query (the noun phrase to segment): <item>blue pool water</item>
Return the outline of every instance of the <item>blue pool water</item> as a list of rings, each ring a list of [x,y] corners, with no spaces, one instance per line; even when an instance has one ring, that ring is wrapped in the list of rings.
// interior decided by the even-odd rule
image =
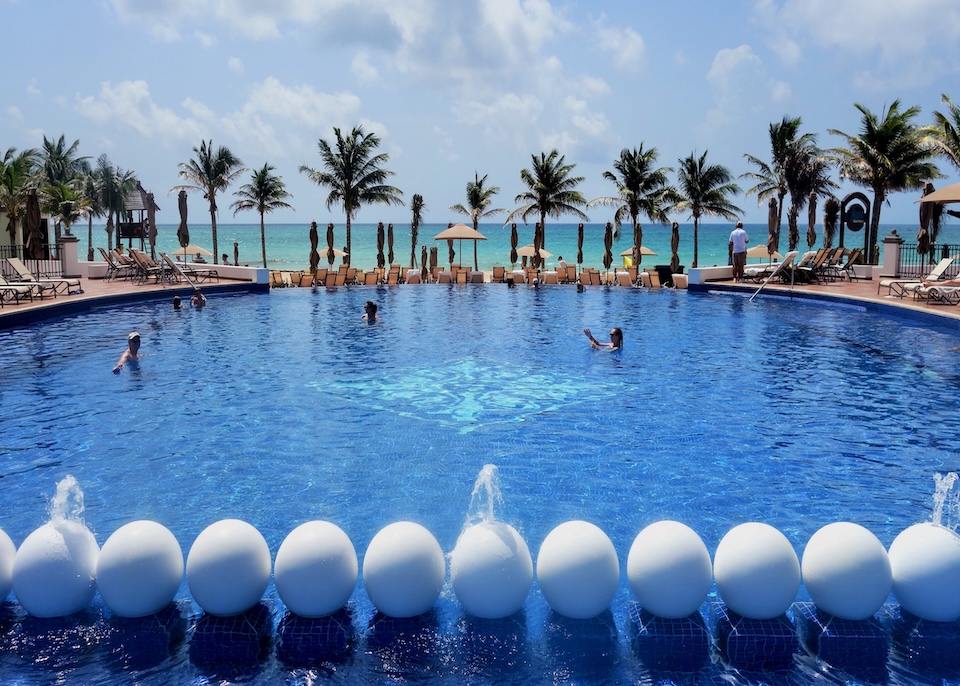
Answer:
[[[353,633],[353,647],[341,659],[307,668],[280,658],[272,647],[253,665],[235,672],[196,658],[187,639],[156,660],[122,660],[108,639],[108,615],[97,600],[90,614],[61,624],[25,620],[13,601],[0,610],[0,683],[394,683],[630,683],[661,680],[631,649],[626,557],[635,535],[647,524],[669,517],[693,526],[712,553],[727,530],[746,521],[764,521],[786,533],[800,555],[808,538],[823,525],[845,519],[867,526],[887,547],[906,526],[930,519],[935,473],[958,470],[960,338],[955,324],[918,324],[847,307],[774,299],[627,289],[516,289],[488,286],[275,291],[271,294],[213,297],[205,310],[174,312],[167,300],[88,313],[0,334],[4,360],[0,374],[0,526],[17,544],[48,519],[47,506],[58,481],[72,473],[84,491],[87,523],[101,545],[116,528],[134,519],[155,519],[174,532],[186,553],[199,532],[218,519],[240,517],[260,529],[274,554],[287,533],[308,519],[328,519],[347,531],[361,556],[377,530],[398,519],[426,525],[449,554],[464,523],[475,478],[485,463],[498,465],[504,499],[497,516],[521,530],[534,556],[550,529],[571,518],[592,521],[610,535],[620,557],[622,580],[609,616],[572,628],[555,619],[535,584],[521,614],[495,630],[462,616],[452,590],[445,590],[432,617],[414,636],[373,630],[374,610],[359,583],[344,621]],[[670,675],[676,682],[753,683],[750,677],[711,661],[698,674]],[[114,376],[110,373],[131,329],[142,333],[145,361]],[[846,680],[844,673],[800,659],[779,681]],[[625,330],[625,348],[615,354],[591,350],[581,330],[587,325],[602,339],[612,325]],[[891,663],[891,682],[911,684],[925,679],[907,663]],[[280,623],[284,610],[271,583],[265,601],[270,623]],[[178,598],[190,629],[200,614],[183,585]],[[382,321],[371,326],[359,318],[367,298],[379,303]]]

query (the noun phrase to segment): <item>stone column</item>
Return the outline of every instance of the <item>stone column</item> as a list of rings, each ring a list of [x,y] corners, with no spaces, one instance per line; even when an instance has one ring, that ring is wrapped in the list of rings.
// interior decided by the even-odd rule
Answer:
[[[900,261],[902,246],[905,240],[898,235],[896,229],[892,229],[890,234],[883,239],[883,262],[879,269],[879,273],[880,278],[888,277],[895,278],[899,276]]]
[[[60,258],[62,276],[66,278],[79,278],[80,274],[78,253],[79,247],[79,240],[76,235],[66,234],[61,236],[58,242],[58,254]]]

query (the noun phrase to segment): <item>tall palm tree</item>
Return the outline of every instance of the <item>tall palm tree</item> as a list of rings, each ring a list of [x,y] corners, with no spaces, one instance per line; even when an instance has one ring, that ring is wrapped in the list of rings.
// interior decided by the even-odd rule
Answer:
[[[65,137],[62,133],[58,140],[53,140],[43,136],[43,145],[40,153],[42,158],[40,171],[43,179],[41,191],[47,195],[55,196],[62,192],[61,184],[71,184],[85,173],[89,167],[86,157],[77,157],[77,150],[79,146],[79,140],[75,140],[69,147],[66,143]],[[63,222],[56,213],[51,212],[54,218],[55,236],[59,240],[61,223]]]
[[[184,163],[180,163],[178,175],[189,183],[174,187],[173,191],[185,190],[189,192],[196,190],[203,192],[204,198],[208,200],[211,219],[213,258],[216,265],[219,255],[217,236],[217,211],[216,196],[218,192],[226,190],[240,174],[247,170],[242,161],[223,145],[214,149],[212,140],[202,141],[199,148],[193,147],[195,157]]]
[[[89,212],[90,202],[83,192],[81,178],[70,183],[58,182],[44,187],[42,197],[42,206],[54,219],[58,223],[63,223],[65,232],[69,235],[71,225]]]
[[[548,154],[532,155],[532,168],[521,170],[520,178],[529,189],[515,196],[515,202],[523,205],[511,212],[505,221],[505,225],[518,216],[526,223],[528,218],[532,213],[538,216],[542,231],[543,243],[541,247],[545,247],[545,228],[547,215],[557,218],[564,214],[572,214],[585,221],[589,220],[588,216],[578,208],[586,207],[587,202],[583,196],[576,188],[585,178],[580,176],[570,176],[576,164],[566,164],[564,157],[555,149]]]
[[[787,165],[793,149],[798,145],[803,146],[810,142],[811,134],[804,134],[798,138],[799,130],[802,122],[800,117],[791,118],[785,115],[780,122],[772,122],[769,126],[769,137],[771,149],[771,161],[770,164],[750,154],[743,155],[758,171],[743,173],[740,178],[755,181],[756,185],[746,190],[746,195],[757,194],[758,205],[775,196],[778,202],[778,210],[776,240],[779,245],[780,231],[783,215],[784,199],[788,194]]]
[[[932,159],[935,153],[930,144],[926,142],[923,131],[911,122],[919,113],[921,108],[914,106],[901,110],[900,100],[895,100],[879,117],[861,104],[854,105],[861,113],[861,131],[855,136],[830,128],[829,133],[842,137],[847,146],[830,150],[839,162],[842,177],[848,178],[856,184],[872,189],[874,194],[868,240],[869,251],[868,264],[876,264],[878,260],[878,233],[882,206],[888,195],[893,192],[923,188],[924,181],[942,176]]]
[[[490,208],[494,195],[500,192],[500,188],[496,186],[485,187],[488,175],[481,178],[475,171],[475,180],[466,184],[466,192],[467,204],[458,203],[450,206],[450,210],[470,217],[474,230],[478,230],[480,219],[508,211],[504,208]],[[474,251],[475,269],[477,264],[477,241],[474,241]]]
[[[338,203],[343,208],[346,218],[347,264],[351,260],[352,244],[351,226],[353,219],[364,204],[403,205],[402,192],[397,188],[386,184],[386,180],[395,173],[384,168],[389,159],[388,153],[376,153],[381,141],[374,133],[364,133],[362,126],[356,125],[345,138],[338,127],[334,127],[335,144],[333,148],[325,139],[318,140],[318,147],[323,166],[321,171],[302,164],[299,169],[312,181],[323,188],[330,189],[325,203],[328,210]]]
[[[281,177],[273,173],[274,167],[265,162],[263,167],[252,172],[249,183],[242,186],[235,194],[239,198],[231,206],[235,215],[242,210],[256,210],[260,216],[261,240],[263,267],[267,267],[264,214],[279,209],[293,209],[286,199],[292,196],[286,189]]]
[[[642,142],[639,147],[632,150],[625,148],[621,150],[619,159],[614,161],[614,171],[603,171],[603,178],[613,183],[617,190],[617,196],[598,198],[589,202],[588,207],[598,204],[615,207],[614,222],[614,238],[618,237],[624,219],[630,217],[635,233],[642,245],[642,227],[639,221],[641,215],[646,216],[651,222],[665,224],[669,221],[666,209],[678,200],[676,190],[668,183],[668,173],[674,170],[669,167],[655,167],[659,154],[656,148],[644,150]]]
[[[947,107],[947,112],[942,114],[939,110],[934,112],[934,125],[925,128],[926,137],[925,142],[931,145],[936,153],[945,158],[960,171],[960,108],[945,94],[941,94],[941,100]]]
[[[88,223],[88,248],[87,257],[88,261],[94,261],[93,231],[92,230],[94,217],[103,217],[107,214],[98,190],[96,170],[90,169],[83,177],[81,183],[81,192],[87,203],[87,210],[86,214]]]
[[[788,214],[789,240],[789,250],[796,250],[799,243],[799,235],[798,220],[800,213],[805,207],[810,197],[830,196],[832,190],[838,188],[837,184],[830,179],[831,164],[815,144],[815,136],[807,134],[791,144],[784,167],[784,171],[791,202]]]
[[[35,186],[35,177],[40,158],[36,149],[27,149],[17,154],[16,148],[11,147],[6,152],[0,164],[0,208],[6,215],[8,219],[8,229],[11,244],[15,243],[17,238],[17,223],[25,214],[28,191]]]
[[[686,158],[679,160],[678,181],[679,200],[670,210],[684,212],[689,210],[694,221],[694,254],[692,268],[698,267],[698,229],[701,216],[718,216],[733,221],[742,210],[731,202],[728,195],[740,193],[740,187],[734,182],[731,172],[723,165],[707,165],[707,150],[698,158],[695,151]]]
[[[127,171],[113,165],[107,155],[103,154],[97,159],[97,163],[92,173],[95,178],[100,208],[107,218],[108,247],[113,247],[113,237],[111,232],[120,221],[125,210],[124,206],[126,195],[136,187],[136,180],[132,171]],[[120,233],[118,229],[116,247],[121,245]]]
[[[414,194],[411,199],[411,255],[410,268],[416,267],[416,250],[419,228],[422,221],[423,212],[426,207],[422,195],[418,194]]]

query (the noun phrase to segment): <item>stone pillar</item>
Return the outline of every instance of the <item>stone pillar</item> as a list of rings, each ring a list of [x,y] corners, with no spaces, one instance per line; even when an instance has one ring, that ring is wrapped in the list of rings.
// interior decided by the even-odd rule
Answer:
[[[70,234],[66,234],[61,236],[58,242],[58,254],[60,258],[62,276],[66,278],[79,278],[80,274],[78,253],[79,247],[79,240],[77,236]]]
[[[883,262],[879,269],[881,278],[886,277],[895,278],[899,276],[900,261],[902,246],[905,240],[898,235],[896,229],[892,229],[890,234],[883,239]]]

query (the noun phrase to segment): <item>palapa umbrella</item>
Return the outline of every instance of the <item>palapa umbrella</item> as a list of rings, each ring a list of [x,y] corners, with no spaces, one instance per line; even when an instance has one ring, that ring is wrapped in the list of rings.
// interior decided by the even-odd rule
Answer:
[[[336,256],[334,247],[334,227],[333,223],[328,223],[326,232],[327,248],[327,255],[328,265],[332,268]]]
[[[377,262],[378,268],[384,268],[385,264],[384,249],[384,226],[382,222],[379,222],[377,228]]]
[[[605,249],[603,257],[603,265],[608,272],[613,262],[612,248],[613,242],[613,229],[611,223],[607,221],[604,231],[604,243]]]
[[[812,248],[815,243],[817,238],[815,229],[816,223],[817,197],[815,193],[811,192],[808,201],[808,228],[806,237],[808,245],[808,248]]]
[[[475,248],[474,253],[474,269],[477,270],[478,266],[476,245],[478,240],[486,240],[488,238],[475,229],[462,223],[454,225],[448,225],[448,228],[433,237],[436,240],[458,240],[460,243],[460,251],[462,256],[462,240],[470,240],[474,241]],[[451,264],[453,260],[453,256],[451,253]]]
[[[583,223],[578,223],[578,241],[577,264],[580,265],[583,263],[583,251],[584,231],[584,227]]]
[[[389,223],[387,227],[387,242],[388,250],[387,263],[392,265],[394,262],[394,228],[392,223]]]
[[[214,254],[202,247],[192,244],[188,244],[176,250],[172,253],[176,256],[182,256],[184,257],[189,255],[202,256],[211,256]]]
[[[679,273],[680,263],[678,252],[680,240],[679,231],[679,226],[677,222],[673,222],[671,229],[671,247],[672,255],[670,263],[670,266],[673,273]]]
[[[931,203],[948,204],[960,202],[960,183],[956,183],[938,190],[930,192],[929,194],[925,193],[923,197],[918,201],[921,203]]]
[[[527,258],[533,258],[536,252],[536,247],[532,244],[528,244],[521,247],[516,250],[518,257]],[[553,254],[545,249],[540,248],[539,253],[542,261],[553,256]]]
[[[768,201],[768,239],[767,243],[768,253],[772,254],[778,250],[779,236],[779,220],[777,208],[777,201],[774,197]]]
[[[233,251],[234,265],[239,267],[239,246],[237,241],[234,241],[234,247]]]
[[[177,232],[177,237],[181,248],[185,248],[190,242],[189,230],[187,223],[188,210],[187,207],[187,195],[186,191],[181,189],[178,195],[178,204],[180,221]]]
[[[646,246],[641,245],[639,249],[639,254],[643,256],[655,256],[658,254],[656,252]],[[626,249],[620,253],[620,256],[625,257],[634,257],[637,252],[637,248],[635,246]]]
[[[512,265],[516,264],[518,257],[517,249],[518,243],[518,235],[516,223],[511,223],[511,245],[510,260]]]
[[[422,282],[426,283],[428,279],[429,272],[428,265],[428,257],[426,245],[424,244],[421,251],[421,278]]]
[[[456,256],[456,252],[455,252],[453,239],[447,239],[448,249],[448,260],[452,270],[453,263]]]
[[[767,245],[763,244],[759,244],[752,247],[746,251],[746,258],[767,258],[771,263],[773,259],[782,259],[782,255],[779,252],[775,251],[771,254]]]
[[[533,241],[534,251],[531,257],[531,261],[533,268],[538,269],[542,263],[543,259],[542,253],[542,242],[543,238],[541,225],[539,222],[535,224]]]
[[[435,270],[438,265],[438,247],[434,246],[430,248],[430,253],[429,262],[431,273]]]
[[[151,250],[151,257],[156,260],[156,252],[155,250],[157,234],[156,215],[157,207],[154,199],[154,195],[151,191],[146,194],[147,202],[148,238]]]
[[[310,226],[309,235],[309,239],[311,244],[311,248],[309,257],[310,267],[310,271],[315,279],[320,257],[318,252],[319,236],[318,238],[317,222],[313,221]]]
[[[44,250],[41,232],[41,214],[38,195],[36,189],[29,189],[26,204],[25,220],[27,232],[27,236],[25,242],[26,256],[32,259],[43,259],[44,255]]]

